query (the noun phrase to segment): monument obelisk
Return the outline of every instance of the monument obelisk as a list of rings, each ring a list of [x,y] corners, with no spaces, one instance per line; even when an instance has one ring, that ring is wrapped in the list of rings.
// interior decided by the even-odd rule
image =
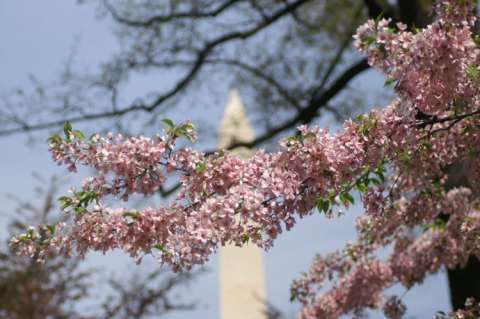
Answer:
[[[258,247],[248,244],[243,247],[228,246],[220,248],[220,319],[266,319],[266,306],[265,301],[266,297],[263,258],[263,251]],[[248,120],[244,106],[236,90],[231,90],[223,119],[219,129],[219,149],[226,148],[235,143],[252,141],[255,137],[254,131]],[[251,156],[254,151],[244,147],[232,150],[242,157],[247,158]]]

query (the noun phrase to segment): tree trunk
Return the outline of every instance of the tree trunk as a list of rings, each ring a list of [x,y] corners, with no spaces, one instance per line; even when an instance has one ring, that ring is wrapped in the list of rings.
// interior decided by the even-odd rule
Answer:
[[[476,299],[474,300],[480,301],[480,262],[478,258],[471,255],[467,263],[463,268],[447,269],[451,305],[454,310],[456,310],[464,308],[466,299],[472,297]],[[468,176],[467,178],[468,171],[466,167],[468,165],[467,161],[453,165],[448,169],[447,173],[449,177],[445,186],[446,190],[458,187],[467,187],[471,189],[475,197],[480,197],[480,190],[476,189],[469,181]],[[477,156],[470,160],[476,161]]]
[[[480,302],[480,260],[474,256],[471,256],[464,268],[447,269],[448,275],[449,291],[452,308],[456,310],[464,308],[466,299],[472,297]],[[410,26],[423,27],[430,22],[431,15],[427,13],[419,0],[397,0],[397,7],[399,12],[400,20]],[[465,163],[460,163],[452,166],[448,171],[449,177],[446,187],[447,191],[455,187],[469,187],[473,191],[475,196],[480,197],[480,190],[473,188],[468,181],[465,169]],[[480,23],[476,22],[475,31],[478,35],[480,28]],[[449,218],[443,214],[442,218]],[[429,4],[433,4],[432,0]]]
[[[466,266],[460,269],[448,269],[448,279],[450,291],[450,300],[454,310],[462,309],[464,306],[467,298],[472,297],[479,301],[480,299],[480,262],[475,256],[471,256]]]

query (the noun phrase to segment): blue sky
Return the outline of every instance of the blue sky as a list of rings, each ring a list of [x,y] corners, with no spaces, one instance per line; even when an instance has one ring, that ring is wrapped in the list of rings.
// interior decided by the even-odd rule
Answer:
[[[54,80],[62,68],[77,37],[79,41],[77,63],[86,68],[93,68],[112,53],[116,46],[109,24],[95,19],[95,8],[91,5],[77,6],[73,0],[30,1],[26,0],[5,0],[0,2],[0,37],[2,44],[0,51],[0,95],[19,87],[27,86],[29,73],[46,82]],[[342,246],[348,240],[354,240],[354,218],[358,212],[358,207],[354,207],[343,218],[336,220],[327,220],[317,215],[301,220],[295,228],[278,239],[274,248],[264,254],[267,279],[267,293],[269,301],[288,314],[294,314],[299,307],[289,303],[289,287],[291,280],[307,269],[315,253],[325,253]],[[0,197],[2,201],[0,221],[3,236],[7,213],[11,212],[13,205],[4,199],[7,192],[27,198],[33,196],[33,186],[32,172],[38,172],[45,177],[65,174],[65,170],[53,164],[46,150],[46,144],[27,148],[25,136],[13,136],[0,139]],[[431,317],[435,311],[449,309],[445,273],[427,279],[423,286],[414,289],[405,295],[404,300],[410,307],[409,315],[419,318]],[[217,269],[217,259],[214,255],[208,266],[210,272],[198,279],[196,283],[182,292],[200,301],[201,307],[193,313],[180,313],[168,317],[173,319],[202,318],[218,318]],[[100,266],[106,269],[104,273],[114,272],[119,276],[137,266],[119,252],[105,255],[91,254],[87,260],[87,265]],[[211,102],[217,105],[208,110],[213,127],[218,126],[227,97],[229,87],[225,87],[225,92]],[[378,76],[369,73],[354,83],[357,87],[369,89],[383,82]],[[141,81],[129,88],[132,95],[145,91]],[[141,269],[152,269],[159,266],[148,259]],[[47,138],[46,132],[38,132],[39,141]],[[171,116],[180,119],[185,114],[177,113]],[[103,291],[95,291],[100,298]],[[374,314],[373,318],[382,317]]]

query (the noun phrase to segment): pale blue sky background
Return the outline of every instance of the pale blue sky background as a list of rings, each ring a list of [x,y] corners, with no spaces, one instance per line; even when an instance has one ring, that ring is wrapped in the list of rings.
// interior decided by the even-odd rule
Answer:
[[[77,63],[87,68],[93,68],[111,54],[116,45],[107,22],[96,20],[94,7],[90,5],[77,6],[73,0],[0,0],[0,94],[5,94],[17,87],[27,86],[29,73],[46,82],[54,80],[62,68],[74,43],[74,36],[79,38]],[[281,236],[273,249],[265,254],[268,300],[293,317],[299,306],[289,302],[289,287],[291,280],[307,269],[315,253],[325,253],[342,246],[346,241],[355,237],[353,230],[355,212],[349,212],[340,220],[327,220],[316,215],[301,221],[294,230]],[[19,194],[24,197],[33,196],[33,181],[31,174],[35,171],[47,177],[53,174],[64,174],[65,170],[53,164],[46,150],[46,144],[31,148],[27,147],[23,136],[0,137],[0,198],[2,203],[0,211],[1,238],[5,233],[4,228],[6,221],[5,212],[11,212],[13,204],[5,200],[5,193]],[[436,310],[448,310],[448,300],[445,273],[427,279],[424,285],[407,293],[404,299],[410,307],[409,315],[419,318],[430,318]],[[180,313],[166,317],[176,319],[213,319],[218,317],[217,270],[217,259],[214,255],[209,265],[210,273],[199,278],[194,285],[180,292],[199,301],[201,306],[196,312]],[[135,269],[136,265],[120,253],[114,253],[104,256],[95,254],[88,257],[87,264],[106,268],[105,274],[111,271],[120,276],[126,272]],[[213,127],[218,126],[226,100],[228,88],[225,84],[225,93],[211,101],[214,106],[200,112],[207,112]],[[354,85],[368,89],[384,82],[377,76],[369,72],[356,81]],[[144,91],[146,83],[139,82],[130,87],[132,96]],[[141,269],[152,269],[159,266],[148,259]],[[39,140],[46,140],[47,132],[38,132]],[[184,114],[176,113],[172,117],[183,118]],[[97,297],[101,298],[103,291],[96,291]],[[372,318],[382,318],[379,314]]]

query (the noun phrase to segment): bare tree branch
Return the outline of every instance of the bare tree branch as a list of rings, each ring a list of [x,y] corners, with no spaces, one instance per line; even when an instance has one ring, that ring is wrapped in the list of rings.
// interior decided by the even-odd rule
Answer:
[[[165,198],[171,195],[177,191],[181,186],[181,183],[177,183],[177,184],[168,189],[164,189],[164,187],[162,186],[160,187],[159,192],[162,197]]]
[[[196,306],[195,302],[183,302],[174,297],[175,295],[171,293],[176,287],[183,286],[189,283],[205,270],[202,270],[191,273],[173,274],[168,274],[166,270],[158,269],[143,277],[135,276],[126,281],[120,281],[116,279],[110,279],[109,284],[117,293],[113,298],[113,296],[103,304],[104,313],[101,317],[106,319],[113,318],[124,319],[135,318],[145,318],[153,315],[157,317],[163,316],[175,311],[185,311],[194,310]]]
[[[352,36],[356,30],[355,25],[350,25],[350,31],[346,34],[344,39],[338,49],[327,70],[324,74],[317,88],[313,90],[313,95],[315,95],[322,91],[330,77],[340,62],[346,50],[349,46],[352,40]],[[360,15],[362,7],[359,6],[354,16],[354,19]]]
[[[303,108],[297,115],[284,123],[266,132],[251,142],[236,143],[230,146],[229,149],[233,149],[239,147],[253,147],[263,143],[269,140],[273,137],[284,131],[292,128],[300,124],[305,124],[309,123],[317,117],[318,111],[346,87],[351,80],[361,73],[369,68],[369,66],[366,59],[362,59],[351,66],[346,70],[332,83],[330,87],[319,96],[312,99],[307,107]],[[211,154],[215,152],[215,150],[206,152],[207,154]]]
[[[126,107],[120,109],[97,113],[90,114],[86,114],[54,121],[30,125],[26,123],[20,127],[0,130],[0,136],[6,136],[16,133],[40,130],[60,126],[65,122],[75,123],[121,116],[129,113],[141,111],[146,112],[153,112],[161,105],[175,96],[189,85],[199,72],[204,65],[210,54],[219,46],[225,43],[236,40],[244,40],[255,35],[278,20],[285,15],[290,13],[311,0],[298,0],[287,5],[259,23],[246,30],[228,33],[206,43],[202,49],[197,52],[195,61],[188,71],[176,84],[173,88],[163,94],[158,96],[152,103],[146,104],[138,102]]]
[[[202,12],[198,11],[175,12],[165,15],[157,15],[143,21],[134,20],[124,17],[112,6],[108,0],[104,0],[104,4],[107,9],[115,20],[120,23],[127,25],[131,27],[137,27],[146,28],[150,27],[155,24],[167,23],[174,20],[187,19],[198,19],[215,17],[220,15],[226,10],[235,4],[240,2],[244,2],[246,0],[231,0],[223,3],[216,8],[211,11]]]
[[[367,8],[369,16],[374,19],[382,15],[383,14],[384,15],[391,16],[391,12],[385,12],[385,9],[375,0],[363,0],[364,3]]]
[[[214,64],[222,64],[234,66],[239,68],[263,80],[276,89],[277,92],[288,102],[295,108],[300,111],[301,107],[299,103],[298,100],[291,95],[286,88],[285,88],[277,81],[271,76],[267,74],[258,68],[243,62],[239,60],[233,59],[210,59],[206,62]]]

